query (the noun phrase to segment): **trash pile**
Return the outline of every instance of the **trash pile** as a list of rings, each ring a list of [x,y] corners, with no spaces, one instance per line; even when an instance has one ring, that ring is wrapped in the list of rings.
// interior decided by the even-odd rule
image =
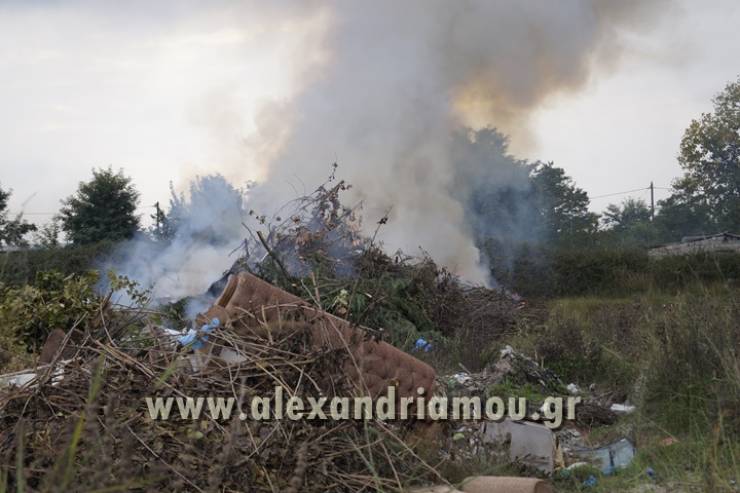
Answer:
[[[232,396],[240,404],[253,397],[275,398],[276,386],[291,396],[327,398],[371,393],[369,378],[375,374],[372,353],[384,353],[383,363],[396,361],[418,371],[412,376],[393,374],[401,389],[433,380],[434,375],[423,375],[426,365],[352,327],[253,277],[234,276],[219,300],[198,322],[207,321],[183,345],[177,341],[182,337],[150,323],[142,327],[120,313],[102,312],[95,332],[70,331],[56,350],[51,363],[19,386],[9,387],[0,396],[0,462],[13,465],[7,482],[19,489],[58,491],[104,489],[219,491],[401,491],[414,484],[445,483],[433,467],[420,458],[406,440],[411,428],[411,422],[328,420],[181,419],[153,420],[147,412],[146,397]],[[55,370],[64,356],[62,379]],[[346,369],[355,366],[354,375]]]
[[[442,452],[448,460],[461,463],[486,457],[490,462],[515,464],[523,474],[566,477],[579,467],[590,467],[607,476],[628,466],[634,457],[636,451],[632,441],[625,436],[602,444],[592,445],[586,439],[587,432],[594,427],[615,424],[619,414],[629,414],[636,408],[626,403],[610,403],[572,384],[565,385],[555,373],[507,345],[501,351],[495,363],[476,373],[460,372],[440,377],[439,380],[448,396],[478,397],[482,399],[494,395],[504,398],[509,396],[498,393],[504,388],[515,394],[520,393],[525,386],[538,392],[528,400],[527,417],[544,403],[535,396],[557,396],[578,395],[583,400],[578,404],[575,422],[564,421],[563,426],[553,430],[528,418],[523,421],[513,421],[507,418],[500,422],[486,422],[466,421],[457,423]]]
[[[350,207],[343,206],[339,196],[352,185],[331,178],[310,194],[291,201],[270,217],[252,211],[255,225],[245,225],[247,233],[240,256],[222,278],[210,287],[209,292],[213,298],[223,290],[229,276],[245,272],[253,274],[320,307],[330,313],[377,331],[375,335],[404,350],[411,351],[420,337],[431,344],[422,350],[427,351],[443,338],[475,340],[482,346],[512,331],[520,304],[518,298],[507,291],[467,285],[446,269],[438,266],[423,250],[418,257],[399,252],[388,254],[383,250],[378,233],[388,220],[388,216],[378,219],[374,233],[368,236],[362,233],[361,204]],[[465,356],[473,370],[481,369],[484,363],[478,347],[460,348],[470,353]],[[445,356],[441,351],[436,357]]]
[[[381,397],[392,386],[398,397],[411,396],[420,388],[428,395],[437,392],[434,369],[400,349],[428,359],[443,360],[445,340],[476,340],[482,346],[511,330],[519,303],[510,293],[466,285],[428,258],[413,259],[402,254],[386,255],[372,238],[363,237],[355,211],[341,206],[338,195],[349,186],[340,182],[291,203],[282,217],[254,216],[265,232],[249,229],[240,259],[199,299],[200,313],[194,320],[178,319],[175,325],[165,322],[164,310],[114,308],[107,297],[93,321],[53,331],[42,351],[43,361],[36,369],[5,376],[0,383],[0,462],[11,465],[0,485],[27,491],[109,490],[268,491],[408,491],[410,487],[435,484],[452,491],[437,467],[450,457],[446,448],[439,448],[440,431],[425,439],[426,424],[412,420],[315,420],[241,419],[241,411],[253,397],[275,399],[277,393],[314,400],[353,396]],[[190,413],[193,397],[233,397],[236,407],[230,419],[181,417],[183,408]],[[490,479],[472,484],[523,485],[521,491],[551,491],[541,480]],[[169,419],[152,419],[149,398],[175,399]],[[480,346],[468,345],[470,369],[481,363]]]

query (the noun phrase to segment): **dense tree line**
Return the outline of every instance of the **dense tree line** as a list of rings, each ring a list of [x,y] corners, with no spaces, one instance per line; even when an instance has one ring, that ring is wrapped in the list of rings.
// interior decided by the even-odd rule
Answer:
[[[511,260],[520,251],[543,245],[555,248],[594,246],[644,247],[663,242],[680,240],[681,236],[724,231],[740,232],[740,79],[729,84],[715,99],[713,111],[691,122],[680,143],[678,162],[685,173],[673,183],[673,195],[659,202],[655,218],[645,201],[628,198],[620,204],[610,204],[601,215],[589,211],[589,195],[576,185],[564,170],[553,163],[529,162],[517,159],[508,152],[507,138],[493,128],[456,134],[453,141],[456,174],[452,189],[465,206],[470,227],[483,250],[492,258],[499,257]],[[91,180],[80,183],[76,192],[64,200],[58,216],[40,229],[20,217],[9,217],[7,206],[11,191],[0,188],[0,248],[29,246],[28,234],[35,232],[34,243],[41,248],[59,246],[62,231],[68,244],[86,245],[104,241],[115,242],[131,238],[142,229],[138,213],[139,194],[130,178],[109,168],[93,170]],[[157,241],[166,241],[174,235],[188,209],[184,197],[172,191],[168,212],[159,209],[151,218],[155,225],[147,232]]]
[[[589,200],[587,193],[578,187],[564,171],[552,163],[529,163],[517,160],[508,154],[506,138],[494,130],[486,129],[466,137],[467,144],[478,159],[475,165],[485,168],[474,173],[464,168],[472,166],[464,159],[460,162],[468,181],[461,186],[473,188],[466,198],[472,227],[481,242],[548,244],[556,246],[588,245],[642,247],[677,240],[684,236],[730,231],[740,232],[740,79],[728,85],[714,100],[714,110],[691,122],[681,141],[678,161],[684,172],[683,176],[675,180],[671,196],[659,202],[654,218],[646,201],[629,198],[618,204],[610,204],[600,216],[588,210]],[[480,176],[492,176],[497,182],[487,181]]]

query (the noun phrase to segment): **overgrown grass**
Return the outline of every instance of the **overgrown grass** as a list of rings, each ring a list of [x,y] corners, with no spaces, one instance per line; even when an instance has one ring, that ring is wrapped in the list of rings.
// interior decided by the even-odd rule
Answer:
[[[740,455],[740,443],[718,444],[709,436],[684,440],[667,446],[655,442],[642,445],[633,461],[628,467],[608,477],[592,470],[587,472],[597,477],[597,486],[585,487],[583,474],[575,474],[565,477],[561,473],[555,477],[556,491],[569,492],[586,491],[596,493],[659,491],[666,492],[699,492],[728,493],[737,491],[736,479],[739,472],[737,460]],[[646,489],[646,485],[654,485],[655,490]]]
[[[512,345],[536,356],[545,366],[557,371],[564,380],[577,382],[584,387],[594,383],[599,392],[610,391],[617,399],[626,398],[637,405],[638,412],[630,419],[627,433],[636,441],[640,454],[632,466],[615,477],[601,478],[599,487],[588,491],[625,491],[637,484],[653,481],[644,474],[647,467],[652,467],[663,485],[672,484],[667,491],[730,491],[740,475],[740,370],[738,355],[740,348],[740,290],[721,284],[710,286],[697,284],[676,294],[653,291],[624,298],[570,298],[552,301],[547,316],[538,323],[523,324]],[[578,491],[581,483],[572,478],[564,482],[569,490]],[[677,443],[668,447],[658,444],[667,437],[678,439]]]

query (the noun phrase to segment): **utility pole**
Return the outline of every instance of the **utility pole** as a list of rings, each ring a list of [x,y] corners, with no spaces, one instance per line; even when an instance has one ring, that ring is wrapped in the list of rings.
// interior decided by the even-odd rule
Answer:
[[[655,210],[654,197],[654,185],[652,180],[650,183],[650,197],[651,217],[651,221],[654,221]]]

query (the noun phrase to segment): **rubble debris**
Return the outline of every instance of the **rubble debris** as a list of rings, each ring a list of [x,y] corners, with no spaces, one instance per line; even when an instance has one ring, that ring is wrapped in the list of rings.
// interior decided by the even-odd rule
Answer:
[[[575,455],[599,468],[603,474],[609,475],[620,469],[627,467],[634,458],[636,451],[634,446],[630,440],[623,438],[619,440],[602,447],[587,449],[574,450]]]
[[[466,493],[553,493],[554,491],[551,485],[547,482],[543,480],[535,478],[509,477],[485,476],[477,476],[463,480],[462,491]]]
[[[620,404],[618,403],[613,403],[609,409],[613,412],[620,414],[630,414],[634,412],[636,408],[636,406],[625,403]]]
[[[433,346],[430,342],[423,338],[418,338],[415,343],[414,346],[414,350],[417,351],[421,351],[428,352],[432,350]]]
[[[208,340],[207,335],[217,328],[218,328],[221,322],[218,318],[214,318],[207,323],[203,324],[199,330],[192,328],[189,329],[185,334],[178,338],[178,343],[184,346],[190,345],[194,349],[202,349],[207,341]]]
[[[46,364],[38,367],[34,370],[27,369],[0,375],[0,389],[7,387],[24,387],[33,388],[37,386],[39,374],[43,374],[51,369],[50,365]],[[54,366],[49,376],[49,384],[56,387],[64,378],[65,365],[71,360],[63,360]]]
[[[455,382],[460,385],[465,385],[470,382],[472,381],[472,380],[471,376],[467,373],[457,373],[453,375],[452,374],[451,379]]]
[[[589,428],[601,425],[609,425],[614,424],[617,420],[617,413],[596,402],[587,400],[577,405],[576,419],[576,423],[580,426]]]
[[[556,451],[556,440],[552,431],[545,426],[535,423],[505,419],[500,422],[486,422],[481,425],[483,432],[483,442],[495,444],[508,449],[509,456],[511,461],[523,464],[539,470],[545,474],[552,475],[554,470]]]
[[[37,379],[37,386],[4,389],[0,394],[0,463],[14,464],[21,459],[26,489],[35,491],[45,484],[56,484],[61,491],[122,488],[179,491],[241,491],[266,492],[295,490],[308,493],[330,491],[406,491],[415,484],[445,483],[436,470],[417,455],[407,441],[413,430],[412,422],[336,420],[218,420],[208,416],[194,419],[151,420],[143,397],[233,396],[239,402],[247,396],[274,398],[276,385],[293,395],[316,398],[369,393],[396,378],[405,393],[411,386],[431,387],[435,374],[429,367],[363,331],[253,277],[240,274],[213,310],[221,315],[204,314],[199,323],[219,318],[218,328],[209,332],[200,349],[172,346],[178,335],[156,334],[150,325],[135,325],[130,314],[116,318],[116,311],[106,313],[96,332],[73,342],[76,357],[64,366],[64,378],[55,385],[52,379]],[[15,468],[6,470],[9,489],[19,483]],[[75,461],[65,462],[68,449],[75,449]],[[198,357],[199,363],[194,370],[187,356]]]
[[[435,353],[440,349],[435,336],[453,338],[462,334],[485,345],[491,344],[515,326],[516,304],[510,295],[500,290],[467,286],[448,270],[438,266],[423,251],[421,257],[415,257],[399,252],[388,256],[375,242],[375,236],[364,236],[357,208],[343,207],[338,196],[351,186],[332,178],[312,193],[290,202],[271,218],[254,212],[252,222],[247,225],[247,235],[240,256],[223,276],[208,289],[213,299],[223,290],[229,277],[244,272],[255,274],[277,286],[353,323],[382,330],[378,335],[411,352],[419,337],[431,344],[418,346],[416,351]],[[467,366],[474,371],[480,371],[487,363],[479,347],[462,348]]]
[[[598,485],[598,479],[593,475],[589,475],[586,480],[583,481],[582,485],[587,488],[592,488]]]
[[[581,391],[579,387],[574,383],[569,383],[566,388],[569,394],[573,395],[577,395],[581,393]]]
[[[500,351],[500,359],[493,365],[486,368],[479,372],[459,372],[445,377],[441,380],[448,388],[448,392],[454,395],[465,395],[486,397],[491,387],[507,382],[515,385],[533,385],[544,393],[556,394],[565,394],[565,389],[557,376],[551,370],[543,368],[538,364],[526,356],[516,351],[509,345]],[[537,408],[534,403],[530,402],[533,411]]]
[[[537,362],[526,356],[514,350],[511,346],[507,345],[501,350],[499,359],[490,371],[492,375],[492,379],[499,382],[508,379],[518,384],[530,383],[539,386],[545,391],[556,392],[560,392],[565,388],[563,383],[557,375],[549,369],[541,367]]]
[[[38,475],[62,453],[64,444],[34,443],[38,436],[22,428],[22,421],[33,421],[44,436],[63,436],[78,420],[87,419],[85,439],[89,445],[105,439],[113,442],[75,474],[81,483],[100,479],[96,472],[109,461],[127,458],[102,481],[113,481],[139,474],[151,483],[151,490],[163,487],[160,477],[175,478],[181,490],[308,491],[407,491],[409,485],[442,481],[438,473],[407,446],[419,424],[405,423],[250,423],[242,430],[206,419],[183,430],[182,423],[147,423],[136,406],[143,390],[154,388],[172,396],[206,391],[269,395],[276,380],[302,395],[325,396],[360,393],[377,396],[391,385],[398,389],[398,397],[412,395],[418,386],[431,394],[436,376],[430,366],[382,341],[383,333],[362,327],[362,319],[350,307],[355,285],[336,281],[360,270],[372,271],[379,265],[400,276],[414,277],[402,288],[429,293],[427,311],[404,307],[404,314],[416,329],[408,340],[418,352],[436,351],[438,347],[419,335],[430,328],[462,327],[495,335],[512,325],[513,297],[482,288],[464,288],[451,276],[425,261],[411,267],[374,249],[352,224],[352,212],[340,207],[336,196],[343,183],[297,205],[298,212],[263,234],[259,232],[229,272],[209,290],[217,302],[198,317],[195,327],[176,332],[151,321],[135,335],[146,344],[130,345],[131,327],[104,323],[84,339],[75,340],[77,357],[63,378],[41,382],[32,394],[29,386],[0,395],[0,460],[13,462],[19,443],[29,444],[25,458],[32,483],[49,480]],[[539,424],[510,422],[462,425],[450,435],[462,460],[481,457],[484,453],[550,474],[565,463],[552,431]],[[483,396],[491,385],[507,382],[536,385],[545,393],[582,393],[574,382],[565,387],[556,374],[507,345],[495,365],[474,373],[464,371],[442,380],[455,390]],[[461,491],[550,492],[552,488],[543,481],[524,478],[478,478]],[[594,424],[614,422],[616,411],[588,402],[576,415]],[[85,400],[99,370],[106,378],[92,401]],[[64,346],[64,331],[49,343],[51,358]],[[374,306],[382,298],[371,290],[356,290]],[[310,274],[316,292],[300,298],[308,289],[300,278]],[[317,292],[330,282],[332,302],[324,302]],[[318,480],[303,485],[307,469],[317,473]],[[252,271],[276,282],[283,290],[255,276]],[[22,371],[22,385],[34,379]],[[447,485],[428,491],[454,491]],[[369,467],[367,456],[378,462]],[[479,483],[484,490],[468,489]],[[439,454],[449,459],[449,450]]]
[[[583,437],[580,431],[575,428],[565,426],[555,432],[559,448],[565,456],[570,457],[573,455],[573,450],[586,448],[584,445]]]

